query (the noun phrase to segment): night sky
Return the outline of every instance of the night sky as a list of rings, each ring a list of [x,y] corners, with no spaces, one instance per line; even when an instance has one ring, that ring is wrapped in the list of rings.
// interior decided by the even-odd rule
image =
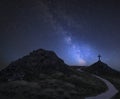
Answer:
[[[15,60],[25,55],[34,50],[41,48],[54,51],[58,56],[64,60],[64,62],[70,65],[90,65],[98,60],[98,54],[101,54],[102,58],[102,61],[106,63],[115,69],[120,70],[120,13],[120,4],[119,0],[1,0],[0,3],[0,62],[1,66],[5,64],[9,64],[10,62]]]

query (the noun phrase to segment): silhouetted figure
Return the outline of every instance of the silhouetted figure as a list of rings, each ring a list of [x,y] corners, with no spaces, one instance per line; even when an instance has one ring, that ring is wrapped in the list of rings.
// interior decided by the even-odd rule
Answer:
[[[98,61],[101,61],[101,55],[99,53],[98,57]]]

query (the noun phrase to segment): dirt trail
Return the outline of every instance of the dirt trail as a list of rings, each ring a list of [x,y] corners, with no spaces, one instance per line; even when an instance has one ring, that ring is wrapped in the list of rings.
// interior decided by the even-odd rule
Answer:
[[[112,84],[107,80],[95,75],[92,75],[100,79],[101,80],[107,85],[108,89],[107,91],[103,93],[96,96],[84,98],[87,99],[111,99],[114,95],[118,93],[118,91],[114,86],[113,84]]]

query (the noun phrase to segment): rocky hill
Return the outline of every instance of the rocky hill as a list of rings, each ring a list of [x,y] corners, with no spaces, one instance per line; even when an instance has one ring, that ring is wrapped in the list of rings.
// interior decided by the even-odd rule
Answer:
[[[68,67],[64,62],[63,60],[62,60],[58,57],[57,56],[54,52],[41,49],[34,51],[30,53],[30,54],[23,57],[13,62],[8,66],[0,72],[0,80],[4,81],[17,80],[19,79],[30,80],[36,79],[41,73],[44,73],[49,74],[57,72],[61,72],[65,74],[70,74],[71,70]]]
[[[97,62],[87,67],[83,68],[82,69],[82,70],[92,73],[99,75],[108,75],[111,76],[109,75],[114,76],[116,75],[116,76],[120,75],[120,72],[117,71],[113,69],[105,63],[101,61],[97,61]]]

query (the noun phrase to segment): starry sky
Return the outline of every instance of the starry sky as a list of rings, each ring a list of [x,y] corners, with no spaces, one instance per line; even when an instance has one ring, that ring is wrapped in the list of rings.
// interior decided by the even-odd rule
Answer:
[[[86,66],[92,64],[98,60],[98,54],[101,54],[102,58],[100,59],[115,69],[120,70],[120,13],[120,2],[117,0],[1,0],[0,3],[0,63],[1,67],[25,55],[34,50],[41,48],[54,51],[58,56],[64,60],[64,62],[70,65],[79,65]]]

